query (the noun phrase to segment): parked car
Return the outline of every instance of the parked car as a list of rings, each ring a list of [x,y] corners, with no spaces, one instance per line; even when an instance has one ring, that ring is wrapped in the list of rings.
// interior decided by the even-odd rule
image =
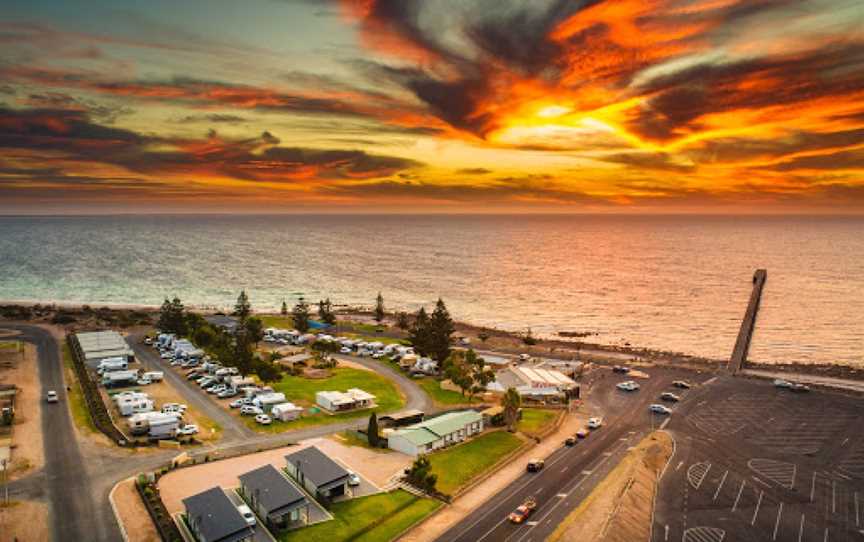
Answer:
[[[623,391],[635,391],[639,389],[640,385],[633,381],[625,381],[617,384],[617,388]]]
[[[660,395],[661,400],[671,402],[676,402],[680,401],[680,397],[670,392],[665,392]]]
[[[617,365],[612,368],[613,373],[619,373],[626,374],[630,372],[630,368],[625,366]]]
[[[171,359],[174,357],[172,353],[167,351],[163,352],[162,352],[160,356],[161,359]]]
[[[537,506],[536,500],[532,497],[529,498],[513,512],[508,515],[508,520],[513,523],[520,524],[526,521],[534,511]]]
[[[257,414],[255,417],[255,421],[260,424],[265,425],[270,425],[272,422],[271,418],[267,415],[262,413],[261,414]]]
[[[601,427],[603,423],[602,418],[596,417],[591,417],[593,418],[589,418],[587,425],[589,429],[597,429]]]
[[[383,358],[386,354],[383,353],[385,352],[377,352],[372,355],[373,360],[374,359],[379,359]]]
[[[347,347],[343,347],[340,349],[340,353],[343,354],[351,354],[352,350],[351,348]]]
[[[545,465],[545,461],[543,459],[533,458],[527,464],[527,472],[538,472],[543,469]]]
[[[806,392],[810,391],[810,389],[807,385],[799,383],[792,383],[791,387],[789,389],[794,392]]]
[[[209,388],[208,387],[207,392],[211,394],[217,395],[228,390],[227,386],[223,384],[218,384]]]
[[[685,389],[689,389],[691,388],[691,384],[686,381],[681,380],[677,380],[672,383],[673,386],[678,388]]]
[[[248,526],[252,526],[256,525],[257,521],[256,517],[249,507],[244,504],[236,507],[238,511],[244,519]]]
[[[578,439],[582,439],[586,438],[590,434],[589,430],[585,429],[579,429],[575,434]]]
[[[241,415],[258,415],[263,414],[263,410],[256,406],[249,404],[242,406],[240,411]]]
[[[197,434],[199,431],[197,425],[191,424],[188,424],[181,426],[176,429],[176,436],[189,436]]]
[[[649,409],[652,413],[664,415],[672,415],[672,410],[665,406],[660,404],[653,404],[649,406]]]
[[[51,391],[48,391],[46,397],[46,401],[49,403],[55,403],[59,402],[59,398],[57,392],[53,390],[49,390]]]
[[[774,386],[781,389],[786,389],[791,388],[793,384],[791,382],[781,379],[775,379],[773,382]]]
[[[162,413],[173,413],[175,412],[180,413],[184,413],[188,407],[184,404],[176,403],[164,403],[162,409]]]
[[[148,345],[152,345],[153,340],[149,337],[145,337],[144,340],[144,344]]]
[[[230,402],[229,405],[230,408],[240,408],[251,403],[251,400],[247,398],[241,398]]]
[[[565,440],[564,444],[569,447],[574,446],[577,442],[577,438],[574,436],[568,436]]]
[[[188,381],[189,380],[194,380],[203,376],[196,371],[192,371],[186,375]]]
[[[236,396],[238,393],[236,389],[234,388],[227,388],[227,389],[217,394],[220,399],[223,399],[230,398]]]
[[[352,471],[348,471],[348,482],[349,486],[359,486],[361,482],[360,478],[356,473]]]

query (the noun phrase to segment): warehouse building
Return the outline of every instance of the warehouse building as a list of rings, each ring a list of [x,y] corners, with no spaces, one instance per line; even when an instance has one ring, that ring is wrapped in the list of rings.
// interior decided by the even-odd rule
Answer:
[[[82,357],[87,365],[94,368],[98,366],[101,361],[114,358],[124,358],[128,363],[135,362],[134,353],[122,335],[114,331],[99,331],[95,332],[81,332],[74,334],[81,351]]]

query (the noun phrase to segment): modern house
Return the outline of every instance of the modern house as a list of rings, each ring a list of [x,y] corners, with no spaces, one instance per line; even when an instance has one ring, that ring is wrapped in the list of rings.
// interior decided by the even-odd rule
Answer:
[[[388,436],[388,448],[413,456],[421,455],[435,450],[461,442],[473,435],[481,433],[484,427],[483,416],[475,411],[470,410],[461,412],[452,412],[391,432]]]
[[[286,456],[288,474],[304,487],[308,492],[317,497],[332,500],[344,495],[351,496],[351,490],[349,484],[349,472],[314,446],[310,446],[292,454]]]
[[[350,388],[346,392],[332,391],[320,391],[316,393],[316,402],[320,407],[332,412],[343,411],[367,408],[374,406],[375,396],[357,388]]]
[[[186,498],[182,501],[186,511],[186,523],[197,542],[252,542],[254,534],[254,530],[247,523],[236,507],[220,487],[214,487],[201,493]]]
[[[269,528],[282,529],[304,525],[308,522],[309,510],[309,502],[303,493],[277,469],[268,464],[259,468],[246,473],[239,476],[240,484],[240,492],[251,508],[260,517],[265,519]]]

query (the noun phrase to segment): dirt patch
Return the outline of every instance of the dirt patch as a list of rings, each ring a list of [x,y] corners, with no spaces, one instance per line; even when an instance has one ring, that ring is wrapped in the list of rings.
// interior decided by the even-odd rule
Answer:
[[[368,367],[357,362],[351,361],[352,360],[338,359],[338,367],[345,367],[372,372],[374,371]]]
[[[673,449],[672,439],[667,433],[657,431],[643,439],[570,515],[565,519],[548,540],[552,542],[578,541],[583,542],[629,542],[635,540],[647,540],[650,535],[653,500],[657,478],[671,456]]]
[[[0,381],[14,384],[19,388],[16,398],[15,415],[11,437],[11,458],[10,479],[15,479],[28,474],[31,470],[41,468],[44,464],[44,455],[41,428],[41,389],[39,380],[36,349],[31,344],[23,344],[23,348],[15,352],[13,357],[7,357],[8,364],[4,364],[0,370]]]
[[[332,377],[332,372],[328,370],[324,369],[306,368],[303,372],[303,377],[310,379],[326,379]]]
[[[35,501],[10,501],[9,506],[0,506],[0,531],[3,541],[22,541],[45,542],[49,541],[48,526],[48,504]]]
[[[129,540],[136,542],[159,542],[161,539],[135,487],[135,479],[129,479],[118,484],[112,494],[112,498],[121,524],[125,530]]]

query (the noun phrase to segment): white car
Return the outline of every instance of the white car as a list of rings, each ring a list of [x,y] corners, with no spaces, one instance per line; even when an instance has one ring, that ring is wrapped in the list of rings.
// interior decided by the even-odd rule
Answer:
[[[340,353],[343,354],[351,354],[352,350],[351,348],[347,347],[343,347],[340,349]]]
[[[782,379],[775,379],[773,383],[775,387],[780,388],[785,388],[787,389],[792,387],[794,385],[790,382]]]
[[[167,351],[165,352],[163,352],[160,356],[161,359],[167,359],[175,357],[173,355],[173,354]]]
[[[257,521],[256,517],[248,506],[246,504],[237,506],[237,510],[243,517],[245,521],[248,526],[252,526],[256,525]]]
[[[144,342],[144,344],[148,345],[152,345],[153,342],[151,338],[149,337],[145,337]]]
[[[361,481],[360,477],[354,472],[352,471],[348,471],[348,482],[349,486],[355,486],[355,487],[360,485]]]
[[[199,431],[197,425],[191,424],[186,424],[176,429],[176,434],[179,436],[189,436],[197,434]]]
[[[46,397],[46,401],[49,403],[55,403],[59,402],[59,399],[56,391],[52,390],[50,390],[49,392],[48,390]]]
[[[221,399],[225,399],[236,396],[238,393],[236,389],[232,388],[228,388],[223,391],[218,393],[218,397]]]
[[[597,429],[601,427],[603,422],[602,423],[602,418],[596,417],[591,417],[593,418],[589,418],[587,425],[589,429]]]
[[[652,413],[664,415],[672,415],[672,410],[665,406],[660,404],[650,404],[649,409]]]
[[[241,415],[259,415],[263,414],[263,410],[254,405],[248,404],[241,407],[240,411]]]
[[[625,381],[617,384],[617,388],[624,391],[635,391],[639,389],[640,385],[633,381]]]
[[[207,388],[207,392],[211,394],[217,395],[228,390],[227,386],[223,384],[218,384],[218,385]]]
[[[372,356],[373,359],[379,359],[383,358],[386,354],[383,352],[379,352],[381,351],[374,353]]]
[[[143,386],[152,384],[152,380],[148,378],[139,378],[136,383],[139,386]]]
[[[251,403],[251,400],[247,398],[239,398],[229,403],[229,407],[232,408],[240,408]]]
[[[270,425],[272,422],[271,418],[267,415],[262,413],[255,416],[255,421],[260,424],[265,425]]]
[[[176,403],[164,403],[162,409],[162,413],[184,413],[188,407],[184,404]]]

